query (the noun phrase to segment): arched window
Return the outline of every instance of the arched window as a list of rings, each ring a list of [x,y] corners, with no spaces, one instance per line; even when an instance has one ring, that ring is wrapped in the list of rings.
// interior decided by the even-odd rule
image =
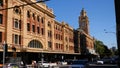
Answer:
[[[21,9],[17,6],[15,6],[14,11],[16,14],[21,14]]]
[[[43,46],[40,41],[37,40],[33,40],[29,42],[28,47],[35,48],[43,48]]]
[[[30,18],[30,11],[27,11],[27,17]]]
[[[3,0],[0,0],[0,6],[3,6]]]

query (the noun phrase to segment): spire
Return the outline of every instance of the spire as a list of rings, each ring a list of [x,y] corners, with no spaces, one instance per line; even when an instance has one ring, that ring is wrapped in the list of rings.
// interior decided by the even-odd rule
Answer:
[[[83,7],[81,11],[84,12],[85,12],[84,8]]]
[[[81,16],[85,16],[84,17],[86,16],[86,12],[83,7],[81,11]]]

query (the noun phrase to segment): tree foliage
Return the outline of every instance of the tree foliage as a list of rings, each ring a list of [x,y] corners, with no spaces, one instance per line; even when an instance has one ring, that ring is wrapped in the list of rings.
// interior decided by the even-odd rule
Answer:
[[[106,56],[110,56],[112,53],[108,48],[102,41],[96,40],[95,43],[95,47],[96,51],[100,56],[101,58]]]

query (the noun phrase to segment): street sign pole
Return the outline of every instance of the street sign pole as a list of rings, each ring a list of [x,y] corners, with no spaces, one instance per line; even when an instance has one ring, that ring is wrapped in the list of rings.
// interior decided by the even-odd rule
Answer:
[[[4,68],[5,62],[5,43],[4,41],[3,48],[3,68]]]

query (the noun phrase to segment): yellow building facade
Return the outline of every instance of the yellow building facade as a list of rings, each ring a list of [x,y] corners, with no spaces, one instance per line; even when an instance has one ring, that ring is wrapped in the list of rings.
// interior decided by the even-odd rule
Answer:
[[[50,53],[55,54],[61,54],[62,58],[60,59],[63,59],[64,55],[68,54],[71,55],[79,55],[79,53],[75,53],[74,48],[74,32],[73,28],[69,26],[69,25],[64,22],[59,22],[55,20],[55,16],[52,9],[48,8],[48,7],[45,3],[39,2],[41,3],[31,4],[36,2],[36,0],[0,0],[0,37],[0,47],[1,55],[3,50],[2,48],[4,43],[7,43],[8,45],[8,53],[10,53],[8,56],[12,54],[13,50],[12,51],[12,47],[15,47],[16,49],[17,54],[18,56],[22,55],[18,53],[25,52],[25,56],[27,53],[31,54],[26,56],[28,56],[27,58],[32,54],[33,57],[30,58],[30,60],[38,60],[34,58],[41,58],[41,56],[40,56],[42,53],[47,55],[48,54]]]

